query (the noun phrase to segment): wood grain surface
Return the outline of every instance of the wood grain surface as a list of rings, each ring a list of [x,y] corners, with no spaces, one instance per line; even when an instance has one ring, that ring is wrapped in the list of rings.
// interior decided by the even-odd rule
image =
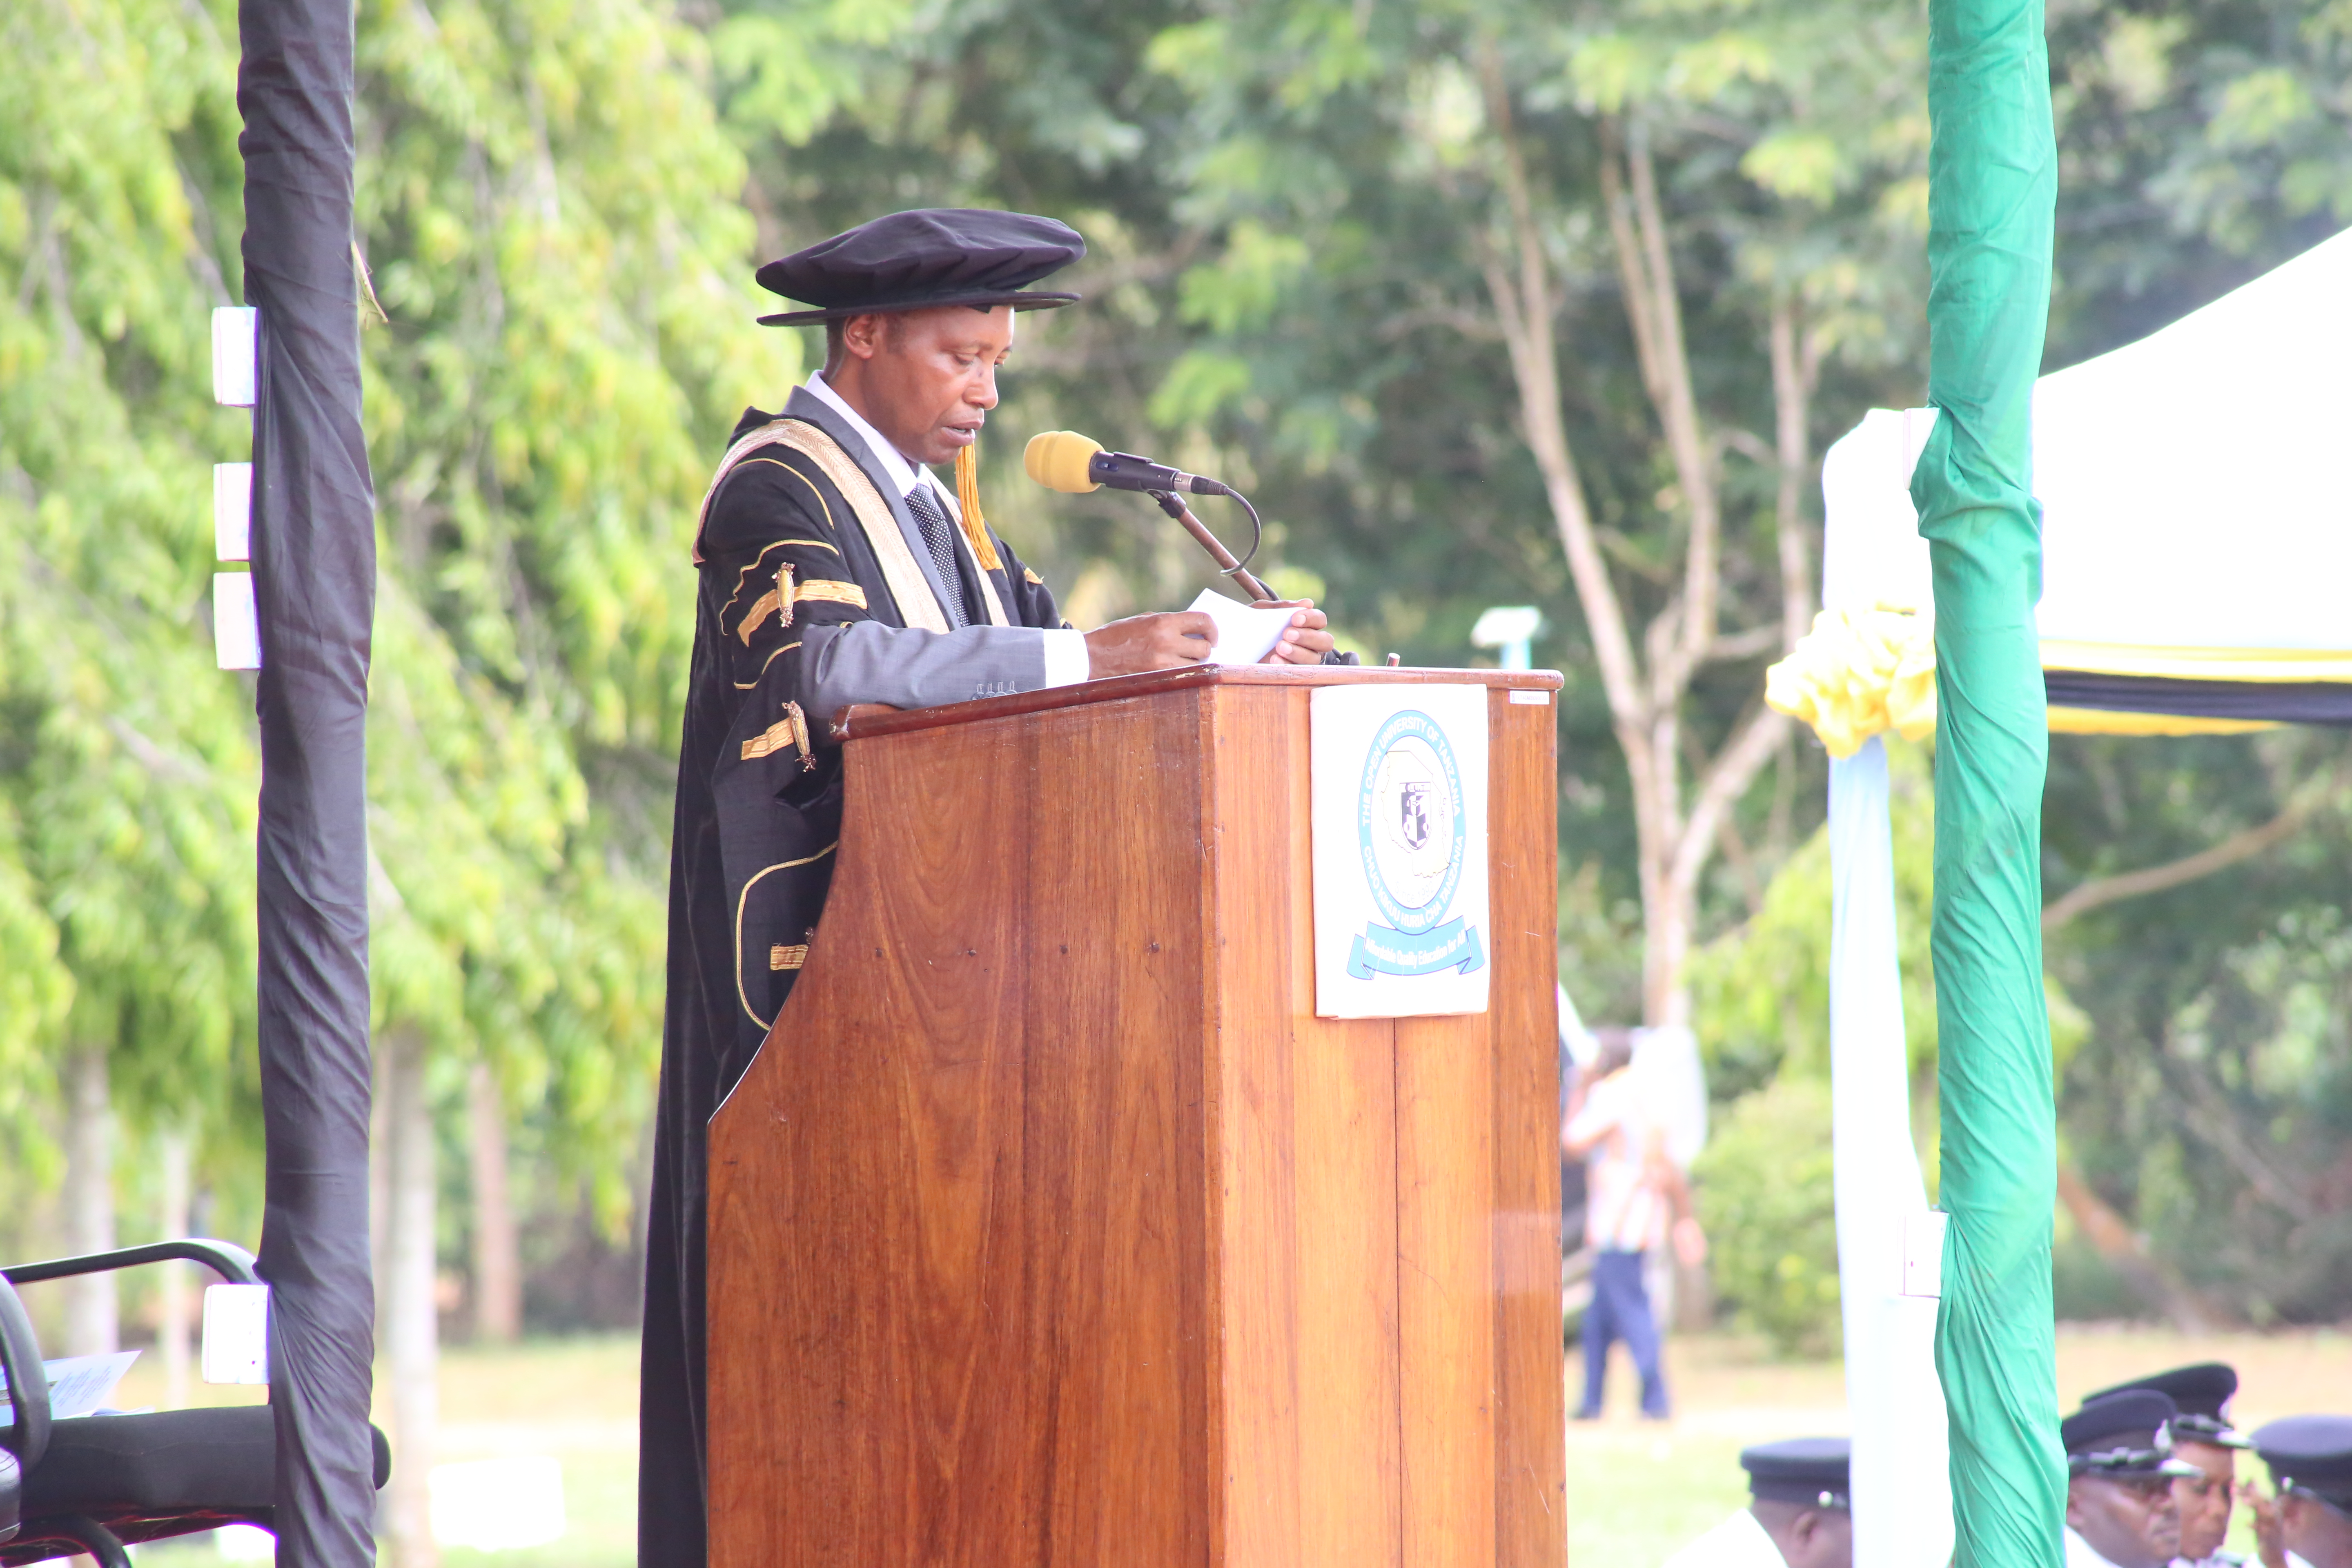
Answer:
[[[1565,1557],[1565,1412],[1559,1288],[1560,1236],[1557,1013],[1558,816],[1555,708],[1510,702],[1507,692],[1490,689],[1489,867],[1493,975],[1487,1026],[1492,1057],[1495,1270],[1496,1532],[1496,1563],[1559,1564]]]
[[[1486,1016],[1340,1022],[1313,1016],[1307,702],[1313,686],[1404,671],[1207,671],[1055,708],[962,704],[959,721],[875,729],[853,716],[839,871],[804,973],[772,1037],[711,1126],[709,1454],[714,1564],[1287,1564],[1559,1563],[1564,1554],[1553,1021],[1553,707],[1525,704],[1490,677],[1493,1005]]]
[[[1559,672],[1412,668],[1202,664],[1173,669],[1097,679],[1029,692],[917,710],[903,710],[877,704],[852,705],[831,716],[831,732],[834,740],[864,739],[925,729],[1213,686],[1277,686],[1293,689],[1347,684],[1471,684],[1505,689],[1556,690],[1563,684]]]

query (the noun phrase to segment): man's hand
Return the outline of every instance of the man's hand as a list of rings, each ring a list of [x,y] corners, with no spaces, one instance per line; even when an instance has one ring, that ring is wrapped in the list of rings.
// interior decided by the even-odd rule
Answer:
[[[2279,1498],[2266,1494],[2252,1481],[2244,1481],[2238,1484],[2238,1497],[2251,1510],[2259,1562],[2266,1568],[2287,1568],[2288,1558]]]
[[[1294,609],[1290,626],[1283,632],[1281,639],[1261,662],[1318,665],[1335,646],[1334,637],[1326,628],[1328,622],[1325,614],[1313,608],[1313,600],[1303,599],[1293,601],[1256,601],[1252,607],[1261,609],[1289,607]]]
[[[1189,667],[1207,658],[1213,648],[1214,623],[1207,614],[1188,611],[1140,615],[1110,623],[1085,635],[1090,660],[1089,679]]]
[[[1670,1238],[1676,1259],[1685,1269],[1695,1269],[1706,1263],[1708,1248],[1704,1231],[1695,1216],[1686,1215],[1674,1222]]]

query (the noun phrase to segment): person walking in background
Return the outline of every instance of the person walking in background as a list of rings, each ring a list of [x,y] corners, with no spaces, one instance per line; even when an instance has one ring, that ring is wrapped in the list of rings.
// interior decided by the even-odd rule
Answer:
[[[1560,1132],[1564,1154],[1586,1161],[1586,1243],[1592,1251],[1592,1299],[1582,1325],[1586,1378],[1578,1420],[1600,1416],[1609,1349],[1622,1339],[1639,1372],[1643,1416],[1664,1420],[1671,1414],[1660,1361],[1660,1335],[1643,1279],[1644,1254],[1671,1237],[1678,1258],[1688,1268],[1705,1260],[1705,1238],[1691,1210],[1688,1184],[1666,1149],[1665,1129],[1633,1072],[1633,1033],[1621,1027],[1594,1031],[1601,1048],[1589,1074],[1581,1074]]]

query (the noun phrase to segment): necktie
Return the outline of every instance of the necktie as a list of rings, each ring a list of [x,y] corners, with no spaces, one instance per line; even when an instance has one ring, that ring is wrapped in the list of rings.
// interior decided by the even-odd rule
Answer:
[[[958,568],[954,539],[954,526],[939,503],[928,483],[918,483],[904,498],[917,524],[945,589],[941,604],[951,630],[971,625]]]

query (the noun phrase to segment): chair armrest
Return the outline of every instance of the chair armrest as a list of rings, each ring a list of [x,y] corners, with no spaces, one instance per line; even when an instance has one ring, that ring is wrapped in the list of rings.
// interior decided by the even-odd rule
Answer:
[[[181,1238],[80,1257],[59,1258],[0,1268],[0,1277],[17,1285],[124,1268],[174,1259],[202,1263],[229,1283],[261,1284],[252,1255],[235,1244],[205,1238]]]
[[[0,1432],[0,1445],[16,1457],[21,1477],[27,1478],[47,1450],[50,1420],[50,1402],[47,1380],[33,1328],[13,1287],[0,1279],[0,1371],[6,1373],[7,1396],[14,1408],[11,1424]]]

